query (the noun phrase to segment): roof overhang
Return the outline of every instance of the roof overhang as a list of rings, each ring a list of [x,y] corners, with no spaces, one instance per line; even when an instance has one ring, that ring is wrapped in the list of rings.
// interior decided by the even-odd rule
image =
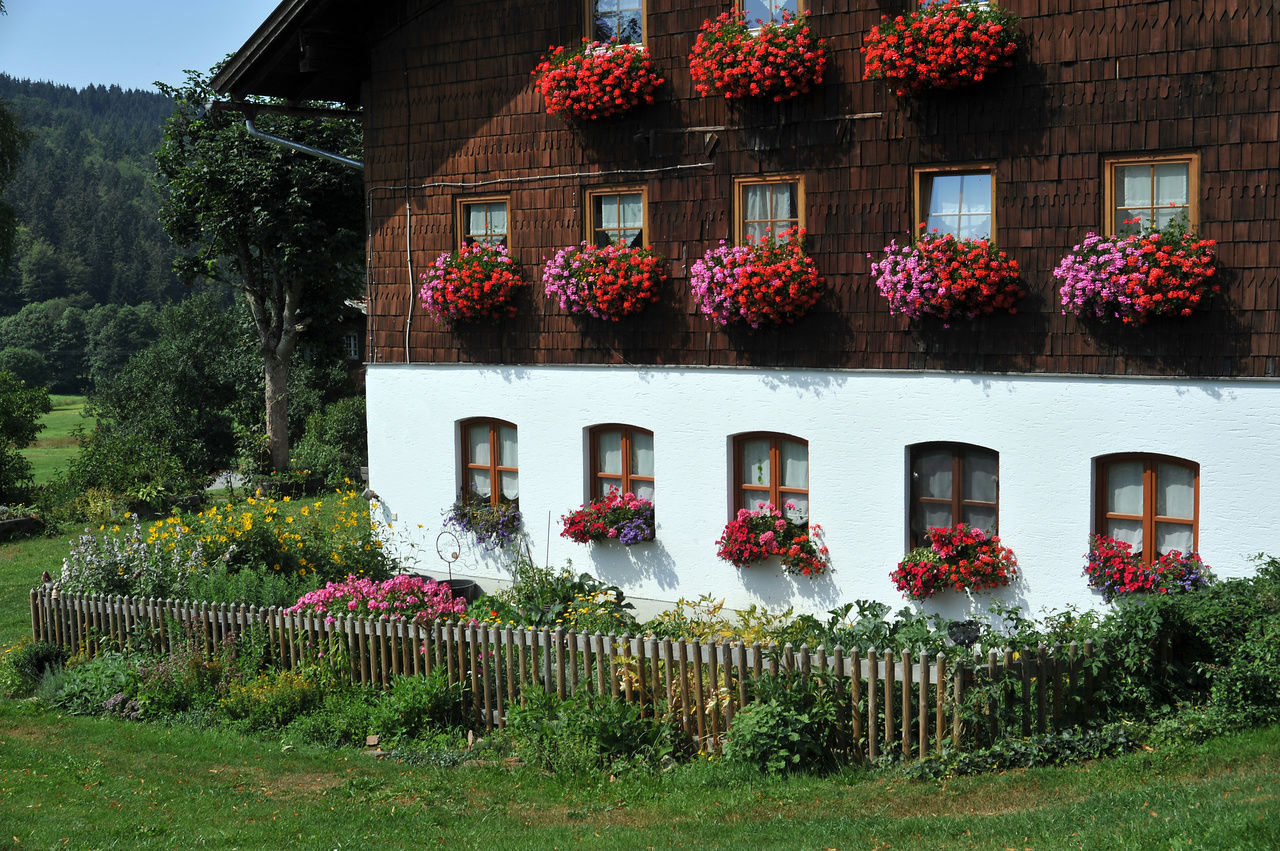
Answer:
[[[237,100],[255,95],[282,98],[293,102],[311,100],[359,104],[361,83],[368,77],[369,27],[372,4],[358,0],[283,0],[246,42],[225,64],[212,81],[213,90]]]

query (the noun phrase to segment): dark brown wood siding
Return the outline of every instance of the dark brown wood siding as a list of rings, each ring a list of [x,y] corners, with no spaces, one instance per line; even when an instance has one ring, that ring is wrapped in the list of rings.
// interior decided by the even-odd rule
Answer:
[[[972,89],[917,99],[898,98],[882,82],[863,82],[859,48],[865,31],[906,4],[885,0],[812,0],[812,26],[829,43],[828,79],[813,93],[788,103],[735,106],[694,95],[686,61],[697,27],[727,4],[689,0],[649,1],[649,48],[667,81],[655,103],[617,120],[572,127],[545,113],[530,72],[548,46],[582,38],[582,4],[566,0],[456,1],[424,4],[375,46],[365,95],[370,226],[370,359],[374,362],[620,363],[1221,376],[1272,376],[1280,349],[1280,21],[1272,0],[1177,0],[1137,3],[1108,0],[1007,0],[1028,39],[1015,67]],[[1103,227],[1103,163],[1108,156],[1198,153],[1200,232],[1218,242],[1223,292],[1209,312],[1188,319],[1156,321],[1141,329],[1088,328],[1060,311],[1053,267],[1086,233]],[[963,163],[995,164],[997,242],[1020,263],[1030,292],[1017,313],[951,327],[917,327],[889,313],[869,274],[869,258],[912,227],[911,169]],[[732,235],[734,177],[770,173],[803,174],[809,244],[831,290],[818,309],[793,326],[752,332],[720,329],[696,311],[688,287],[688,268],[704,251]],[[650,242],[673,262],[668,296],[637,318],[610,324],[568,316],[541,293],[543,258],[584,238],[584,193],[590,187],[642,184],[648,189]],[[509,195],[511,245],[532,285],[517,319],[451,331],[427,319],[417,302],[415,277],[455,241],[453,214],[458,197]]]

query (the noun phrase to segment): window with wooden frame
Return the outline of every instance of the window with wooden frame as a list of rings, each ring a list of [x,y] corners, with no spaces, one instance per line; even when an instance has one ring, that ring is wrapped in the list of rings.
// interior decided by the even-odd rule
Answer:
[[[1096,459],[1095,531],[1131,544],[1135,553],[1141,553],[1144,562],[1150,562],[1168,551],[1196,552],[1198,544],[1199,465],[1185,459],[1146,453],[1106,455]]]
[[[509,247],[508,199],[504,197],[489,197],[462,199],[458,201],[456,216],[456,231],[458,235],[458,247],[477,243]]]
[[[595,426],[589,433],[591,468],[590,497],[596,499],[605,496],[612,487],[623,493],[633,493],[640,498],[653,501],[655,492],[653,432],[633,426],[617,424]]]
[[[918,9],[926,8],[930,6],[939,5],[947,1],[945,0],[915,0],[914,7]],[[983,7],[990,5],[989,0],[968,0],[968,5]]]
[[[625,44],[643,44],[646,36],[646,17],[645,0],[585,0],[589,39],[601,42],[615,41]]]
[[[807,9],[807,3],[802,0],[737,0],[736,7],[742,10],[749,25],[754,25],[758,22],[768,23],[781,21],[785,12],[794,17]]]
[[[647,227],[646,214],[646,195],[642,187],[592,189],[587,192],[588,237],[591,242],[601,247],[616,243],[631,247],[641,247],[645,245]]]
[[[517,503],[519,498],[517,428],[513,423],[495,419],[469,419],[460,423],[464,456],[462,474],[463,487],[470,494],[487,500],[494,506],[505,503]]]
[[[1152,227],[1160,228],[1177,219],[1182,219],[1190,229],[1195,229],[1199,223],[1199,159],[1196,154],[1171,156],[1116,159],[1106,161],[1105,169],[1105,220],[1109,233],[1121,235],[1140,232],[1143,228]]]
[[[751,433],[736,436],[733,440],[734,473],[735,491],[731,515],[741,508],[756,509],[761,502],[772,504],[783,512],[786,517],[798,523],[807,523],[809,519],[808,441],[790,435],[774,433]]]
[[[998,453],[983,447],[960,443],[934,442],[913,445],[908,449],[909,489],[909,548],[924,546],[929,528],[953,526],[962,522],[991,534],[998,532]]]
[[[919,169],[914,172],[915,217],[912,231],[927,233],[934,230],[963,239],[993,239],[995,232],[994,212],[995,204],[995,185],[994,168],[988,165],[962,168],[932,169]]]
[[[763,178],[737,178],[734,185],[735,213],[735,242],[742,245],[748,237],[759,238],[769,233],[776,235],[790,228],[804,227],[804,199],[803,182],[797,174]]]

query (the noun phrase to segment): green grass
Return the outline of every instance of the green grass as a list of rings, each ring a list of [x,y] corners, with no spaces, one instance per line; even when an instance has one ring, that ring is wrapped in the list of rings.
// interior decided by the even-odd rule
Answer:
[[[682,767],[661,775],[564,781],[525,768],[497,765],[432,768],[377,761],[356,752],[329,752],[240,737],[228,731],[165,727],[37,713],[20,704],[0,700],[0,847],[71,848],[270,847],[329,848],[369,846],[521,849],[748,848],[1258,848],[1280,848],[1280,727],[1244,733],[1172,753],[1141,753],[1088,765],[932,782],[906,780],[893,773],[850,772],[834,778],[768,779],[706,764]]]
[[[64,535],[48,538],[32,538],[0,544],[0,646],[7,646],[23,635],[29,635],[31,631],[29,591],[40,583],[42,571],[48,570],[53,576],[59,575],[63,557],[69,552],[69,541],[74,533],[68,530]]]
[[[21,452],[32,464],[35,483],[39,484],[49,481],[66,467],[79,450],[78,439],[74,436],[77,429],[92,429],[94,420],[83,415],[85,400],[83,396],[55,396],[50,397],[53,404],[52,410],[41,419],[45,427],[40,433],[35,443]]]

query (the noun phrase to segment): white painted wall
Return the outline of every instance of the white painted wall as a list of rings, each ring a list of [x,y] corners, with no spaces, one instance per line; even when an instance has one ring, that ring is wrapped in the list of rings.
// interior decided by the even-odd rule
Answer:
[[[457,421],[471,417],[498,417],[518,425],[520,500],[532,553],[539,562],[572,565],[622,587],[630,597],[664,603],[709,593],[738,609],[753,603],[819,613],[862,597],[907,605],[887,578],[903,555],[907,521],[906,447],[921,441],[957,441],[992,448],[1000,454],[1000,536],[1018,557],[1025,579],[1007,590],[976,595],[978,608],[997,598],[1032,610],[1100,606],[1081,572],[1091,526],[1093,457],[1116,452],[1159,452],[1200,463],[1200,553],[1221,577],[1246,574],[1254,552],[1280,553],[1280,504],[1274,495],[1280,478],[1280,385],[1263,381],[1205,381],[796,370],[370,364],[367,375],[371,483],[403,554],[418,557],[419,570],[438,576],[444,569],[434,542],[459,486]],[[741,570],[717,558],[715,543],[729,517],[730,436],[747,431],[783,431],[809,440],[811,517],[824,528],[834,570],[823,578],[791,577],[768,565]],[[586,489],[586,428],[605,422],[625,423],[654,431],[657,541],[636,546],[576,544],[559,536],[559,518],[582,503]],[[497,561],[466,546],[453,575],[475,578],[488,589],[507,576]],[[971,609],[970,600],[948,591],[922,605],[953,618]]]

